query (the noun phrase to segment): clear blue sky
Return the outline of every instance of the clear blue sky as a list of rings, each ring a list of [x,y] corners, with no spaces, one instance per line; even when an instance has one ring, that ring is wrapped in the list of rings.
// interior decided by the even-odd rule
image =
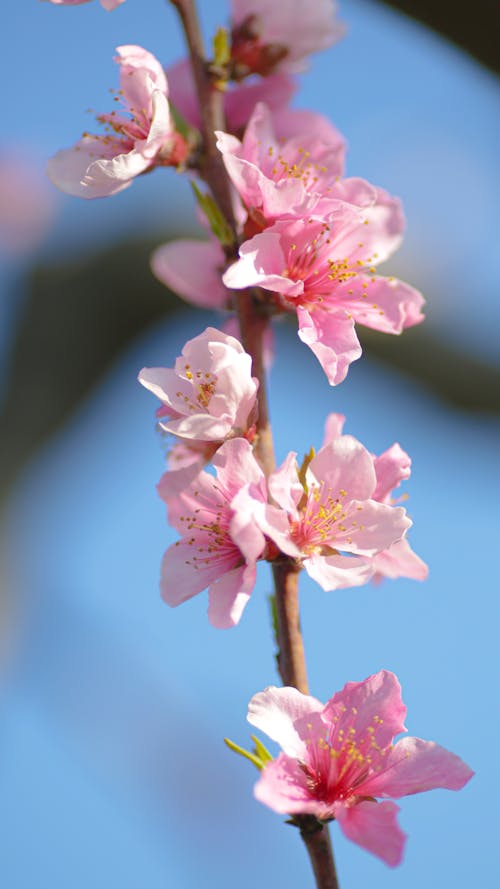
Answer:
[[[173,538],[153,488],[162,470],[161,446],[153,430],[154,399],[134,382],[140,366],[172,363],[184,341],[204,328],[207,317],[190,314],[177,326],[164,327],[137,342],[61,436],[33,462],[14,495],[7,514],[5,540],[9,551],[11,636],[2,692],[3,726],[0,753],[2,874],[7,889],[191,889],[282,885],[285,861],[287,889],[301,889],[311,883],[306,857],[296,835],[252,798],[253,769],[224,750],[224,734],[243,744],[250,734],[244,717],[249,696],[276,680],[266,602],[269,580],[265,569],[239,628],[218,632],[207,624],[205,595],[172,612],[159,599],[157,584],[160,555]],[[450,411],[407,382],[361,360],[340,388],[330,390],[310,352],[281,330],[271,400],[279,456],[320,443],[327,411],[346,413],[347,429],[377,453],[397,440],[413,457],[413,478],[408,484],[412,545],[431,565],[427,584],[404,581],[327,594],[302,579],[303,622],[312,692],[325,701],[334,691],[385,666],[401,677],[410,733],[435,740],[462,756],[478,773],[461,794],[438,792],[402,800],[401,824],[410,835],[404,867],[393,871],[334,833],[342,887],[398,888],[491,886],[496,838],[498,764],[491,747],[498,730],[498,533],[498,423]],[[498,137],[498,87],[493,78],[427,33],[363,2],[345,2],[341,9],[351,31],[339,48],[316,58],[296,101],[330,115],[350,141],[349,172],[369,178],[403,197],[409,222],[408,239],[390,269],[440,296],[429,308],[432,323],[480,353],[494,351],[494,304],[493,197],[499,186],[494,139]],[[1,120],[3,142],[30,144],[39,158],[71,143],[90,124],[84,108],[104,109],[116,77],[112,48],[122,43],[141,43],[168,63],[182,54],[179,30],[165,2],[131,0],[109,15],[96,2],[66,10],[32,0],[20,0],[4,11],[3,77],[10,85]],[[45,249],[84,252],[123,233],[156,223],[181,195],[177,179],[169,173],[137,182],[126,193],[104,202],[63,201],[59,225]],[[222,2],[205,3],[207,23],[222,20]]]

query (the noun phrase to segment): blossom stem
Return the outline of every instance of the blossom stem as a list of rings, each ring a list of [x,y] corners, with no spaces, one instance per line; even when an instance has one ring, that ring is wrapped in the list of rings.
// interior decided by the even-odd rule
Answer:
[[[292,559],[284,557],[273,562],[273,571],[276,593],[277,637],[278,647],[278,668],[284,685],[295,687],[304,694],[309,693],[304,649],[300,624],[298,585],[299,570]]]
[[[210,81],[204,47],[194,0],[169,0],[177,10],[186,36],[201,116],[205,154],[202,174],[234,235],[234,243],[224,247],[227,260],[237,258],[239,246],[231,198],[230,184],[221,155],[216,146],[215,130],[224,130],[223,95]],[[300,628],[298,590],[298,568],[291,559],[284,557],[273,564],[278,632],[279,653],[278,658],[280,675],[284,684],[294,686],[304,693],[308,693],[308,686],[304,650]],[[252,358],[252,373],[259,380],[257,438],[254,452],[267,478],[275,467],[274,447],[269,415],[263,353],[263,338],[269,319],[263,307],[258,304],[252,288],[234,293],[234,297],[243,347]],[[301,828],[301,833],[310,857],[318,889],[338,889],[332,849],[328,830],[323,828],[311,835]]]
[[[339,889],[339,885],[336,870],[328,825],[319,826],[317,821],[314,829],[310,830],[306,820],[307,816],[303,819],[304,825],[300,825],[300,832],[310,858],[311,863],[316,881],[317,889]]]

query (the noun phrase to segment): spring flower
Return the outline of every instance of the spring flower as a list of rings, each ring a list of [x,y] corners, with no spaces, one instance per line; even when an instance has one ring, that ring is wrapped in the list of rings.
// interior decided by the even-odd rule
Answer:
[[[163,405],[160,425],[162,429],[182,439],[220,443],[230,437],[250,434],[255,420],[256,400],[258,381],[251,376],[251,359],[236,338],[209,327],[201,334],[186,343],[173,368],[144,368],[139,375],[139,381],[159,398]]]
[[[240,259],[227,270],[223,277],[226,287],[239,289],[255,285],[274,292],[276,304],[287,310],[296,312],[300,337],[316,355],[331,385],[336,385],[345,378],[350,363],[360,357],[361,349],[355,330],[355,321],[374,329],[395,334],[423,320],[421,311],[423,296],[409,285],[396,279],[377,276],[375,266],[389,255],[400,234],[394,230],[395,216],[384,203],[366,210],[338,199],[334,208],[326,217],[318,216],[280,221],[242,244],[239,251]]]
[[[235,136],[219,131],[217,146],[222,154],[227,171],[245,206],[253,219],[259,223],[261,228],[286,215],[301,215],[312,211],[323,193],[343,173],[345,146],[343,138],[323,116],[309,112],[305,121],[303,112],[285,111],[278,118],[291,134],[285,139],[276,131],[270,109],[262,102],[257,104],[248,123],[241,142]],[[294,113],[297,117],[294,131]],[[302,129],[307,121],[307,130]]]
[[[250,723],[267,734],[282,747],[283,753],[266,765],[255,787],[255,797],[278,813],[294,816],[313,815],[320,821],[335,819],[346,837],[393,866],[400,863],[406,838],[397,822],[398,805],[389,801],[377,802],[377,797],[385,800],[439,788],[459,790],[471,779],[473,772],[460,758],[433,742],[407,736],[393,744],[394,737],[405,730],[406,708],[402,702],[400,685],[395,675],[387,671],[381,671],[361,682],[349,682],[324,705],[314,698],[302,694],[293,688],[269,688],[250,699],[247,717]]]
[[[332,590],[365,584],[374,574],[373,557],[403,537],[411,524],[403,508],[380,503],[373,498],[377,483],[373,457],[353,436],[340,436],[322,447],[316,455],[307,457],[299,469],[295,453],[291,452],[280,467],[269,478],[268,485],[275,507],[265,507],[249,498],[244,508],[254,516],[261,529],[283,552],[297,560],[323,589]],[[288,524],[283,534],[282,513],[286,513]]]
[[[387,549],[373,556],[370,561],[374,573],[373,580],[377,582],[386,577],[393,579],[403,577],[424,581],[428,575],[428,567],[412,549],[406,537],[402,539],[394,543]],[[406,498],[394,498],[393,493],[400,483],[411,476],[411,457],[396,443],[379,456],[372,455],[376,479],[376,487],[372,495],[374,500],[391,506]],[[332,413],[326,418],[324,446],[342,435],[345,416]]]
[[[231,0],[232,38],[232,50],[231,54],[235,78],[239,79],[253,73],[267,75],[274,71],[296,73],[305,70],[309,54],[329,47],[343,35],[345,28],[335,20],[336,9],[333,0],[317,0],[313,3],[308,0],[282,0],[278,3],[270,3],[266,0]]]
[[[168,100],[168,85],[163,68],[153,55],[139,46],[119,46],[117,50],[116,60],[120,66],[120,90],[115,99],[123,103],[125,114],[114,112],[98,115],[98,120],[107,127],[103,136],[85,134],[73,148],[61,150],[49,160],[47,167],[48,176],[57,187],[71,195],[87,198],[97,198],[117,193],[131,184],[133,178],[158,165],[177,165],[184,160],[188,152],[187,142],[176,130],[170,112]]]
[[[267,494],[264,474],[253,456],[249,443],[240,437],[224,443],[214,456],[213,463],[217,473],[217,478],[203,471],[180,493],[173,497],[169,488],[171,473],[165,473],[158,487],[160,495],[168,504],[169,523],[183,536],[166,551],[162,562],[161,590],[163,598],[170,606],[175,607],[208,587],[209,595],[208,617],[211,623],[217,628],[229,628],[238,623],[255,584],[257,560],[265,556],[266,542],[264,536],[251,517],[239,507],[238,495],[247,489],[253,498],[265,504]]]

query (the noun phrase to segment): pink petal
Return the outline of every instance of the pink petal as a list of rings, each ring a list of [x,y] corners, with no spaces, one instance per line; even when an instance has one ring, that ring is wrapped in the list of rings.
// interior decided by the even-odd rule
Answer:
[[[218,480],[226,492],[235,496],[241,488],[248,484],[253,484],[256,490],[260,490],[262,499],[266,500],[265,483],[265,478],[262,470],[253,455],[252,449],[247,439],[235,438],[224,443],[218,450],[213,459],[213,464],[217,471]]]
[[[91,181],[85,178],[89,167],[104,154],[102,141],[95,137],[88,136],[84,138],[72,148],[61,150],[48,160],[46,171],[48,176],[55,186],[65,193],[74,196],[90,199],[108,196],[118,192],[129,186],[132,182],[113,180],[107,178]]]
[[[380,580],[385,577],[392,579],[403,577],[423,581],[427,579],[429,571],[427,564],[411,549],[408,539],[403,538],[390,546],[390,547],[371,558],[370,563],[375,574],[374,581]]]
[[[322,447],[323,447],[341,436],[343,432],[343,429],[346,417],[342,414],[332,413],[327,416],[325,423],[325,429]]]
[[[255,798],[266,805],[279,814],[311,814],[321,817],[325,807],[320,801],[312,798],[308,787],[306,774],[296,759],[282,753],[274,760],[267,764],[254,788]]]
[[[215,558],[207,565],[201,562],[194,566],[192,555],[196,555],[196,544],[192,545],[186,540],[180,540],[170,546],[164,554],[162,562],[160,588],[162,597],[169,606],[175,607],[202,591],[226,572],[231,572],[234,567],[237,556],[236,549],[232,559],[228,558],[225,565],[221,564],[221,559]]]
[[[407,737],[400,740],[388,750],[384,758],[381,771],[359,786],[360,793],[372,796],[392,797],[396,798],[438,788],[453,790],[460,790],[470,779],[475,774],[459,757],[433,742],[411,737]]]
[[[380,858],[390,866],[396,866],[401,862],[406,836],[397,823],[398,806],[391,802],[380,803],[369,801],[364,801],[349,807],[339,804],[335,811],[335,816],[344,835],[349,839]]]
[[[359,555],[372,556],[386,549],[402,538],[412,523],[402,507],[393,507],[378,503],[372,500],[354,501],[346,507],[346,514],[342,521],[342,529],[337,522],[335,534],[330,538],[331,545],[348,552],[352,552]]]
[[[187,301],[204,308],[225,308],[230,297],[229,293],[222,283],[220,269],[224,264],[224,258],[219,243],[184,239],[171,242],[161,246],[154,251],[151,258],[151,265],[153,272],[158,279]]]
[[[346,502],[353,500],[364,500],[371,497],[376,484],[376,479],[372,456],[360,442],[351,435],[344,435],[332,441],[320,449],[309,465],[308,473],[319,482],[323,482],[335,497],[339,496],[340,491],[346,491],[342,496]]]
[[[298,475],[297,454],[291,451],[280,466],[271,475],[268,482],[269,490],[272,497],[280,507],[288,512],[291,517],[298,517],[297,506],[304,493],[304,490],[299,480]]]
[[[389,502],[391,493],[394,489],[398,487],[401,482],[409,477],[411,473],[411,459],[407,453],[403,451],[399,444],[395,443],[381,455],[374,458],[374,463],[377,480],[377,485],[373,495],[373,499],[383,502]]]
[[[331,726],[331,735],[334,740],[342,728],[346,736],[350,728],[355,729],[358,747],[365,740],[372,738],[381,749],[387,747],[396,735],[406,730],[404,723],[406,708],[402,701],[400,685],[397,678],[393,673],[383,670],[360,682],[348,682],[341,691],[336,693],[325,706],[322,716],[325,723]]]
[[[318,714],[323,710],[323,706],[316,698],[303,694],[294,688],[289,687],[281,688],[271,686],[253,696],[249,703],[247,718],[249,722],[279,744],[286,753],[292,756],[299,756],[305,751],[305,744],[302,723],[308,721],[314,714]],[[299,721],[299,732],[296,725]]]
[[[255,564],[251,566],[239,566],[223,575],[209,587],[209,600],[208,615],[210,623],[216,628],[225,629],[235,626],[239,621],[255,584],[256,574]]]
[[[330,385],[337,385],[345,379],[350,364],[361,356],[362,350],[355,332],[353,319],[339,315],[330,314],[316,309],[310,312],[299,305],[297,312],[299,328],[298,336],[311,350],[315,355],[323,369]]]
[[[373,577],[373,567],[365,561],[356,557],[349,557],[340,555],[327,557],[314,554],[304,560],[304,567],[311,578],[317,582],[325,591],[329,591],[364,585]]]
[[[370,328],[393,334],[401,333],[403,329],[414,325],[425,319],[421,311],[424,301],[423,296],[411,286],[399,280],[360,274],[347,283],[339,286],[335,293],[335,304],[340,303],[345,310],[351,313],[356,321]]]

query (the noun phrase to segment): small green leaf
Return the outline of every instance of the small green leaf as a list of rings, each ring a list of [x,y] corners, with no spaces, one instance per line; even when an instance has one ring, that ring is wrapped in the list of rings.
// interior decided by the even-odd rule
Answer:
[[[228,246],[233,244],[234,240],[233,232],[212,196],[209,193],[203,194],[198,187],[195,182],[190,182],[200,208],[206,217],[212,231],[223,246]]]
[[[255,745],[255,752],[258,757],[263,764],[264,765],[274,758],[260,740],[256,736],[252,735],[251,737]]]
[[[309,465],[315,456],[315,449],[311,446],[309,453],[304,456],[301,466],[298,473],[299,480],[306,495],[308,492],[308,488],[306,478],[307,469]]]
[[[260,770],[263,768],[264,764],[258,756],[251,752],[246,750],[233,742],[227,738],[224,739],[225,744],[234,752],[243,757],[247,759]]]
[[[214,53],[213,64],[217,67],[223,67],[227,65],[230,59],[231,53],[228,30],[223,27],[219,27],[213,38],[213,55]]]

